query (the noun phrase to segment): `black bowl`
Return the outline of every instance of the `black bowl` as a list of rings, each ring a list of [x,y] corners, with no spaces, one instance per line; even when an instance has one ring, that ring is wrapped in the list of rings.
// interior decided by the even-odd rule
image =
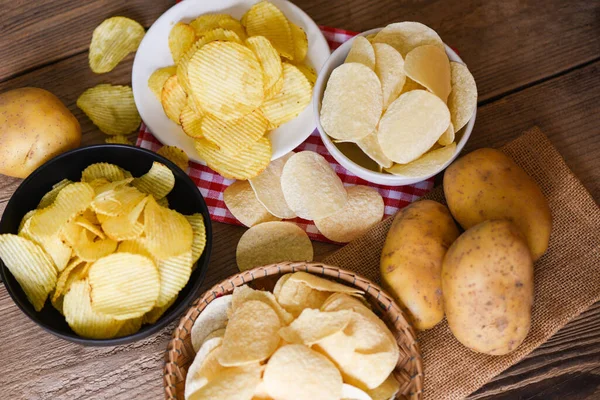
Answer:
[[[0,259],[0,274],[9,294],[22,311],[44,329],[64,339],[81,344],[94,346],[117,345],[133,342],[149,336],[164,328],[188,308],[190,304],[197,296],[207,270],[212,244],[212,231],[209,213],[205,202],[197,187],[184,171],[168,160],[153,152],[133,146],[109,144],[79,148],[57,156],[40,167],[22,182],[9,201],[0,222],[0,233],[17,233],[20,221],[29,210],[35,209],[42,196],[51,189],[52,185],[66,178],[75,181],[79,181],[83,170],[90,164],[104,162],[115,164],[131,172],[134,177],[141,176],[149,170],[154,160],[163,163],[171,169],[175,177],[175,187],[167,197],[170,207],[183,214],[202,213],[206,228],[206,246],[188,283],[180,293],[176,301],[161,317],[157,322],[151,325],[145,325],[135,334],[113,339],[85,339],[75,334],[70,328],[61,314],[47,301],[45,306],[40,312],[36,312],[16,280]]]

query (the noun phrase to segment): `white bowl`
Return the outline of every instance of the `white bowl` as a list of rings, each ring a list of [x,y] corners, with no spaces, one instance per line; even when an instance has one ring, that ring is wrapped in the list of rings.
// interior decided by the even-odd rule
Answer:
[[[454,156],[439,169],[435,173],[418,177],[413,177],[409,178],[383,173],[373,171],[365,168],[355,163],[345,156],[337,147],[326,133],[320,123],[320,117],[321,103],[327,82],[333,70],[343,63],[349,52],[355,38],[352,38],[344,43],[333,52],[320,71],[313,93],[313,104],[317,127],[321,137],[327,149],[336,160],[340,164],[349,171],[363,179],[376,184],[391,186],[399,186],[411,184],[425,180],[437,174],[443,170],[454,161],[465,145],[471,134],[476,118],[476,108],[473,115],[467,124],[461,131],[457,132],[457,136],[462,135],[458,143]],[[449,47],[445,45],[446,52],[450,60],[463,63],[462,59]],[[359,34],[359,36],[366,36],[378,32],[383,28],[377,28]]]
[[[181,128],[167,117],[160,102],[149,89],[147,83],[149,77],[156,69],[174,64],[168,45],[168,35],[173,25],[179,21],[190,22],[198,16],[207,13],[225,13],[239,19],[254,4],[260,0],[186,0],[175,5],[158,18],[147,32],[137,51],[132,70],[132,86],[135,102],[142,119],[152,132],[163,144],[176,146],[184,150],[191,160],[205,164],[195,150],[194,140],[186,135]],[[303,28],[307,35],[309,43],[307,61],[318,72],[331,53],[326,40],[316,23],[297,6],[286,0],[269,0],[280,9],[289,20]],[[293,120],[270,132],[269,136],[272,146],[272,159],[276,159],[294,149],[308,137],[315,129],[315,118],[310,105]]]

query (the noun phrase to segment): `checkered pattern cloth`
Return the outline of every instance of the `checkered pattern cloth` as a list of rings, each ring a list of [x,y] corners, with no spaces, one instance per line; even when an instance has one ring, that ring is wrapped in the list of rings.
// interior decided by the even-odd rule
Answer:
[[[411,185],[395,187],[382,186],[365,181],[345,169],[330,155],[322,141],[316,129],[307,139],[293,151],[313,151],[324,156],[341,179],[345,186],[362,185],[369,186],[377,189],[382,196],[385,204],[385,216],[390,215],[426,194],[433,186],[433,178]],[[197,186],[206,201],[212,220],[223,223],[241,225],[239,221],[229,212],[223,200],[223,191],[234,181],[224,178],[206,166],[191,161],[187,173]],[[336,49],[344,42],[354,36],[356,33],[334,28],[320,27],[332,50]],[[146,126],[142,124],[137,141],[137,146],[155,151],[162,147],[161,143],[155,138]],[[292,221],[305,230],[311,239],[320,241],[331,242],[318,232],[318,230],[312,221],[297,218]]]

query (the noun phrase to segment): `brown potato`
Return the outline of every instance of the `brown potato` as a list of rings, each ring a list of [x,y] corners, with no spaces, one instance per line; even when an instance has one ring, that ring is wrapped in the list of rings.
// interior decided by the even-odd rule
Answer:
[[[459,235],[459,231],[448,210],[444,205],[430,200],[422,200],[409,205],[397,214],[388,233],[381,257],[381,272],[383,284],[408,313],[415,328],[421,330],[429,329],[441,321],[444,315],[441,282],[441,271],[443,258],[448,248]]]
[[[512,352],[522,343],[530,329],[531,313],[534,292],[533,271],[533,263],[526,243],[521,233],[514,224],[506,220],[493,220],[484,222],[469,229],[456,240],[447,252],[443,262],[442,279],[446,317],[451,331],[462,344],[477,352],[493,355],[502,355]]]
[[[512,160],[501,152],[495,149],[483,148],[470,153],[456,161],[448,167],[444,175],[444,192],[450,211],[458,223],[465,229],[489,219],[509,219],[521,230],[527,241],[534,261],[543,255],[548,246],[552,224],[552,217],[548,203],[536,182]]]

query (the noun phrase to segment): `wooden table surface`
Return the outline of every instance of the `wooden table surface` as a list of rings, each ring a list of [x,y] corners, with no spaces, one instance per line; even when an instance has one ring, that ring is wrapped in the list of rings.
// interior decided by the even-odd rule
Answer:
[[[407,20],[420,21],[434,28],[446,42],[458,49],[475,77],[479,91],[479,107],[475,129],[465,151],[483,147],[499,146],[515,138],[527,128],[537,125],[544,131],[598,203],[600,196],[600,1],[526,0],[487,1],[483,0],[296,0],[297,4],[319,24],[359,31],[380,27],[392,22]],[[87,49],[94,28],[107,17],[118,15],[128,16],[149,27],[175,0],[50,0],[44,1],[0,0],[0,92],[24,86],[42,87],[56,94],[80,120],[84,144],[101,143],[105,137],[75,105],[77,97],[86,89],[100,83],[129,84],[133,56],[129,57],[109,74],[95,75],[89,70]],[[27,318],[13,303],[4,287],[0,287],[0,398],[21,399],[162,399],[162,359],[173,326],[144,341],[120,347],[89,348],[63,341],[44,331]],[[472,395],[472,399],[600,399],[600,302],[562,329],[543,346]],[[243,228],[214,223],[214,249],[204,289],[235,272],[235,247]],[[0,214],[21,180],[0,176]],[[321,257],[334,250],[336,246],[315,243],[316,254]]]

